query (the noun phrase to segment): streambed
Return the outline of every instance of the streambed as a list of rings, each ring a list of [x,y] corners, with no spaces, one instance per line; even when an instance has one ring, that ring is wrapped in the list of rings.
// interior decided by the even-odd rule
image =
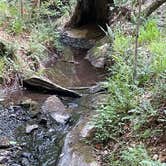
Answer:
[[[63,124],[58,123],[48,114],[43,112],[42,108],[44,101],[51,95],[47,94],[36,93],[24,90],[20,91],[15,91],[3,97],[1,101],[0,108],[0,134],[1,138],[0,149],[0,164],[6,165],[17,166],[23,165],[28,166],[55,166],[58,162],[63,145],[65,136],[77,122],[80,116],[84,115],[88,108],[89,110],[90,103],[88,104],[94,96],[87,91],[88,88],[84,88],[87,90],[82,92],[84,97],[76,99],[59,96],[65,106],[65,108],[71,112],[71,116],[67,123]],[[83,49],[74,49],[69,47],[65,47],[64,56],[56,61],[49,61],[49,63],[45,64],[47,68],[46,74],[48,78],[54,82],[66,87],[76,88],[77,87],[89,87],[95,85],[99,81],[104,79],[104,71],[93,68],[88,61],[84,59],[87,50]],[[19,104],[24,101],[31,100],[36,104],[32,110],[31,106],[25,107],[25,105]],[[33,129],[30,132],[26,133],[27,126],[31,126]],[[36,124],[36,128],[32,127]]]

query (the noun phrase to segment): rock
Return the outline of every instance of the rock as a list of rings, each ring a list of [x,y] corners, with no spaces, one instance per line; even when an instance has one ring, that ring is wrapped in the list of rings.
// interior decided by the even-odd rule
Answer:
[[[81,131],[80,136],[83,138],[92,138],[94,134],[95,130],[95,126],[91,123],[89,121],[83,128]]]
[[[20,106],[29,110],[31,117],[35,117],[40,111],[40,108],[38,103],[37,102],[30,99],[26,99],[26,100],[21,101]]]
[[[22,101],[21,101],[20,105],[25,108],[29,109],[30,108],[34,108],[34,109],[38,108],[38,103],[37,102],[32,100],[33,99],[26,99]]]
[[[55,95],[48,97],[46,101],[45,100],[43,107],[42,105],[42,109],[45,113],[49,112],[51,113],[52,112],[64,112],[65,111],[65,107],[61,100]]]
[[[1,137],[0,140],[0,149],[3,149],[11,147],[10,141],[9,141],[8,137]]]
[[[97,44],[92,48],[88,51],[87,56],[86,55],[85,59],[89,60],[92,65],[97,68],[104,68],[107,62],[108,56],[108,49],[110,48],[110,44],[106,42],[105,44],[105,42],[101,42],[101,44]]]
[[[86,111],[85,112],[81,112],[83,113],[83,117],[81,117],[81,118],[75,126],[67,135],[65,139],[64,145],[62,149],[62,154],[61,152],[59,163],[56,165],[59,166],[100,166],[100,164],[94,156],[95,156],[94,152],[92,147],[84,142],[84,138],[88,138],[92,136],[93,136],[94,129],[95,129],[92,123],[91,123],[93,118],[97,115],[96,108],[96,103],[100,104],[98,103],[101,101],[100,98],[107,98],[102,95],[104,94],[96,94],[95,99],[93,94],[93,96],[86,97],[85,100],[81,104],[88,106],[86,107],[90,106],[90,109],[86,109]],[[94,100],[96,101],[94,103],[93,99]],[[83,96],[82,101],[84,98],[84,97]]]
[[[93,151],[91,147],[85,144],[82,140],[81,132],[82,132],[83,127],[85,124],[87,120],[88,119],[82,119],[84,120],[80,120],[77,124],[67,135],[65,139],[64,147],[63,147],[61,156],[60,160],[58,164],[58,166],[98,166],[100,165],[97,161],[93,155]]]
[[[37,129],[38,129],[39,126],[36,124],[32,125],[27,125],[26,128],[26,133],[29,134],[33,131]]]
[[[95,43],[94,41],[85,39],[86,38],[80,38],[82,37],[77,38],[71,35],[70,32],[66,32],[62,34],[61,33],[61,37],[60,39],[63,44],[74,48],[81,49],[89,49],[93,47]]]
[[[23,152],[22,155],[22,157],[29,159],[30,159],[31,155],[31,153],[25,152]]]
[[[23,158],[21,162],[22,166],[30,166],[30,164],[27,158]]]
[[[57,94],[65,96],[74,97],[81,97],[81,95],[76,92],[65,88],[59,85],[52,82],[48,79],[43,77],[33,76],[31,77],[23,80],[23,86],[27,88],[28,89],[29,89],[42,92],[42,91],[47,92],[53,94]]]
[[[69,121],[70,117],[69,115],[62,115],[55,112],[53,113],[51,113],[51,117],[58,123],[65,124]]]
[[[158,154],[154,154],[153,159],[154,160],[158,160],[159,157]]]
[[[42,107],[43,112],[45,113],[49,113],[49,114],[57,123],[61,123],[64,124],[70,119],[70,115],[66,112],[66,109],[64,105],[58,97],[54,95],[55,96],[52,96],[47,99]]]
[[[0,156],[0,164],[3,164],[7,163],[8,159],[6,156]],[[2,165],[3,166],[5,165]],[[1,166],[1,165],[0,165],[0,166]]]

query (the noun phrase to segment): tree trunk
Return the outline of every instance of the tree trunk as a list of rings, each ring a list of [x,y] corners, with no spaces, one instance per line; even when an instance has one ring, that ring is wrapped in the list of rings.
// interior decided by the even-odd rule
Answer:
[[[72,16],[70,21],[68,25],[68,26],[73,27],[78,27],[87,24],[94,23],[92,24],[105,25],[107,23],[109,7],[113,5],[113,0],[78,0],[73,16]]]

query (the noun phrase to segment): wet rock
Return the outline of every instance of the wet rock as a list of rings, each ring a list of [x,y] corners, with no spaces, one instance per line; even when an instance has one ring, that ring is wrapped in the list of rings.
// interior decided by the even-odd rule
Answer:
[[[8,148],[11,147],[11,144],[8,138],[9,137],[4,137],[0,138],[0,149]]]
[[[70,118],[70,116],[67,112],[65,107],[61,100],[56,96],[54,96],[56,95],[52,96],[47,99],[42,107],[43,112],[45,113],[49,113],[49,114],[57,123],[61,123],[63,124],[67,122]]]
[[[89,50],[86,57],[84,58],[88,60],[89,60],[92,65],[97,68],[104,68],[107,62],[108,56],[108,49],[110,48],[110,44],[108,43],[103,42],[100,44],[96,44],[93,48]]]
[[[32,125],[27,125],[26,128],[26,133],[29,134],[33,131],[37,129],[38,129],[39,126],[36,124]]]
[[[65,96],[74,97],[81,97],[81,95],[76,92],[65,88],[50,81],[49,79],[41,77],[35,76],[33,76],[27,79],[23,80],[23,86],[27,88],[28,89],[29,89],[41,92],[47,92],[53,94],[57,94]]]

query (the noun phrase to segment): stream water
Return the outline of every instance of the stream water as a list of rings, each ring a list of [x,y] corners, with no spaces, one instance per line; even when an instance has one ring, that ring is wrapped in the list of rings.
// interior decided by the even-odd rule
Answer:
[[[66,134],[72,127],[76,123],[80,116],[88,107],[87,99],[89,100],[90,95],[84,93],[84,97],[77,99],[62,97],[59,96],[62,100],[66,108],[72,110],[72,115],[70,121],[66,124],[57,124],[55,120],[51,118],[48,114],[44,114],[42,111],[42,106],[44,102],[50,95],[46,94],[36,93],[24,90],[22,91],[15,91],[3,97],[3,100],[1,100],[0,109],[0,139],[2,140],[0,143],[0,164],[15,166],[54,166],[57,164],[63,143],[64,138]],[[56,61],[50,61],[44,65],[47,67],[46,73],[47,77],[54,82],[59,84],[65,87],[82,87],[95,85],[96,83],[104,78],[104,74],[103,70],[98,70],[92,67],[88,61],[84,59],[85,53],[86,55],[86,50],[80,49],[74,49],[69,47],[65,47],[64,56]],[[30,109],[30,107],[27,108],[20,105],[21,102],[29,99],[38,103],[38,107],[33,110]],[[38,125],[37,129],[27,135],[26,131],[26,125]]]

